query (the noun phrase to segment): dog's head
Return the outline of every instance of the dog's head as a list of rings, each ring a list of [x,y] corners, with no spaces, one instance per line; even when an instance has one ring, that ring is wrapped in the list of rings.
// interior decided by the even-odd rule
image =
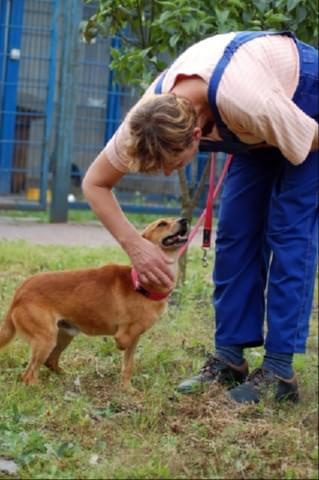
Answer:
[[[188,235],[189,231],[187,219],[183,218],[178,219],[172,218],[162,218],[155,221],[146,227],[142,234],[144,238],[161,247],[162,249],[172,251],[178,250],[181,246],[187,242]]]

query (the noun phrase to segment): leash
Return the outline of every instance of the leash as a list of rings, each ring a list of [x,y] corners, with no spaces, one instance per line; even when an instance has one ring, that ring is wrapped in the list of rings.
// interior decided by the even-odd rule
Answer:
[[[197,233],[202,223],[204,222],[203,237],[202,245],[203,253],[202,263],[205,268],[208,264],[207,257],[209,248],[211,247],[211,235],[213,223],[213,208],[214,202],[220,191],[222,185],[230,166],[233,156],[229,154],[227,156],[220,176],[215,188],[216,157],[216,153],[211,154],[211,160],[209,180],[209,189],[207,199],[206,206],[189,235],[188,240],[180,249],[178,255],[179,259],[184,254],[193,239]]]
[[[208,251],[211,246],[211,237],[213,222],[213,207],[215,199],[218,195],[232,160],[232,155],[227,155],[222,171],[216,186],[215,188],[216,155],[215,153],[211,155],[211,160],[209,180],[209,187],[206,206],[189,235],[187,241],[180,249],[178,253],[178,258],[180,258],[185,252],[197,233],[202,223],[204,223],[202,247],[203,251],[203,259],[202,257],[203,266],[207,267],[208,263],[207,259]],[[138,274],[133,266],[131,272],[131,278],[135,290],[152,300],[162,300],[169,296],[171,292],[150,292],[140,285],[138,278]]]

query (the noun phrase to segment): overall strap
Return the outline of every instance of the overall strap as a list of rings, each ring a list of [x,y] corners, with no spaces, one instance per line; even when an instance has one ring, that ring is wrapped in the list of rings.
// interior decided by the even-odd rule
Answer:
[[[247,146],[241,142],[237,138],[233,141],[229,138],[228,134],[227,141],[227,145],[224,140],[218,141],[214,141],[206,139],[200,139],[199,150],[201,152],[217,152],[238,153],[247,151]],[[155,86],[154,93],[157,94],[162,94],[162,87],[167,71],[166,69],[161,75],[157,82]]]
[[[227,140],[227,144],[239,145],[244,145],[236,135],[227,128],[220,115],[217,106],[216,100],[218,87],[222,76],[233,55],[241,45],[257,38],[272,35],[288,35],[296,41],[294,34],[290,32],[279,32],[259,31],[255,32],[251,31],[245,31],[243,32],[238,32],[230,43],[225,48],[223,55],[217,64],[210,79],[208,87],[208,100],[214,116],[218,131],[222,139]]]
[[[210,107],[213,113],[215,122],[217,126],[219,134],[222,140],[216,141],[201,138],[199,148],[200,152],[215,152],[238,153],[249,153],[249,146],[241,141],[234,133],[229,130],[223,121],[219,113],[216,102],[218,86],[225,69],[229,63],[233,55],[240,46],[247,42],[260,37],[272,35],[285,35],[290,37],[297,43],[295,35],[291,32],[250,31],[237,32],[233,39],[226,47],[222,56],[216,66],[213,72],[208,85],[208,99]],[[162,87],[167,71],[166,69],[161,75],[155,86],[154,94],[162,94]]]
[[[165,70],[161,75],[158,81],[155,86],[154,93],[157,94],[161,94],[162,92],[162,87],[164,79],[166,75],[167,70]]]

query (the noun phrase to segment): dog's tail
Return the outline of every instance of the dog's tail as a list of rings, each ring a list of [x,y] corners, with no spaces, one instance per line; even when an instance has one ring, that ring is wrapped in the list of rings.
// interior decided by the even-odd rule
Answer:
[[[4,320],[0,328],[0,348],[3,347],[11,341],[15,335],[16,331],[15,327],[13,323],[11,313],[11,308],[6,315]]]

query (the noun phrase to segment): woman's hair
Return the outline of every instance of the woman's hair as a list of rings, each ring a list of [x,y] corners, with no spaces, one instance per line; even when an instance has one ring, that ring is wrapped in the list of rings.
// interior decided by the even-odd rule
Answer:
[[[187,98],[177,96],[171,93],[165,93],[167,94],[153,95],[143,100],[129,113],[128,124],[130,133],[126,143],[126,153],[129,159],[129,166],[131,170],[140,172],[149,173],[158,171],[174,162],[174,157],[183,151],[191,145],[193,140],[193,131],[196,124],[196,114],[192,104]]]

